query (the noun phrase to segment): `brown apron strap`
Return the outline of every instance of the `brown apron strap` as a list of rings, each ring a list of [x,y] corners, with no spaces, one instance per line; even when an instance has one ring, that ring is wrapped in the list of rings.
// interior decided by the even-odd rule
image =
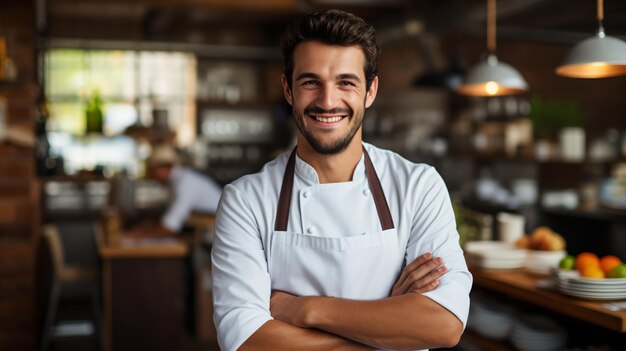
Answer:
[[[370,158],[365,148],[363,148],[365,165],[365,170],[371,191],[373,195],[381,226],[383,230],[393,229],[394,227],[393,221],[387,201],[378,176]]]
[[[290,156],[286,166],[283,178],[277,211],[277,214],[275,222],[275,231],[286,231],[288,222],[293,185],[295,165],[296,150],[295,147]]]
[[[295,162],[296,150],[294,149],[291,154],[286,166],[280,193],[275,226],[275,231],[286,231],[287,229],[292,194],[295,169]],[[367,151],[363,147],[365,166],[365,170],[378,214],[382,229],[386,230],[394,228],[392,217],[380,182]]]

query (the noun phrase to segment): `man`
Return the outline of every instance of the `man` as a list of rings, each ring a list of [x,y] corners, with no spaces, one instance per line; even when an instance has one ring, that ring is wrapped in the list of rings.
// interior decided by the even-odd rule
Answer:
[[[216,239],[212,254],[215,319],[220,345],[224,350],[329,350],[420,349],[456,345],[467,320],[472,279],[467,269],[459,243],[449,196],[441,178],[431,166],[411,163],[398,155],[362,142],[362,123],[365,109],[373,104],[377,91],[376,60],[379,50],[374,38],[374,29],[358,17],[335,9],[301,17],[290,25],[283,36],[282,45],[285,67],[282,83],[285,97],[291,106],[298,130],[296,152],[281,155],[256,174],[246,176],[226,187],[217,212]]]
[[[192,212],[215,213],[222,190],[221,186],[208,177],[200,174],[191,169],[180,165],[180,159],[175,151],[171,146],[163,144],[155,147],[151,156],[148,160],[149,176],[160,183],[169,185],[172,193],[172,199],[159,225],[136,229],[130,232],[129,236],[164,236],[173,235],[181,231],[186,220]]]

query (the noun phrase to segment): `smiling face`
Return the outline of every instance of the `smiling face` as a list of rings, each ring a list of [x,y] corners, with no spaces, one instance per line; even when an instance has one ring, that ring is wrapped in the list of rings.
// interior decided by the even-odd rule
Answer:
[[[364,71],[365,57],[360,47],[329,45],[316,41],[306,41],[298,44],[294,52],[294,65],[291,88],[283,75],[282,81],[285,97],[292,106],[294,119],[299,131],[298,136],[298,145],[310,148],[316,152],[324,155],[340,153],[352,144],[361,144],[361,127],[365,110],[373,103],[377,91],[378,81],[376,77],[367,91]]]

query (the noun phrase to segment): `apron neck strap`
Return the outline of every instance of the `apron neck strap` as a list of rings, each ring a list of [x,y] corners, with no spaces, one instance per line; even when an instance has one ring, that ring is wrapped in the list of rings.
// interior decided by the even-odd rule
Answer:
[[[296,150],[295,147],[290,156],[286,166],[280,193],[275,224],[275,231],[286,231],[287,229],[294,180],[295,166]],[[394,228],[393,220],[387,203],[386,198],[378,177],[368,153],[363,146],[366,178],[367,177],[370,189],[372,193],[378,214],[382,229],[386,230]]]
[[[287,163],[283,178],[277,211],[277,214],[275,222],[275,231],[286,231],[287,229],[293,185],[294,177],[296,150],[296,148],[294,148]]]
[[[378,176],[367,151],[363,148],[365,166],[365,170],[368,181],[375,203],[382,229],[384,230],[393,229],[394,225],[387,201]]]

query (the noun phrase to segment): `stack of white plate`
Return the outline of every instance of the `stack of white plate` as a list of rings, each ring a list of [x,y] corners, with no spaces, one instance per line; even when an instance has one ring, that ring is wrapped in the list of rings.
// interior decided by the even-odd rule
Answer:
[[[586,299],[601,300],[605,300],[626,299],[626,278],[616,278],[594,279],[581,277],[577,274],[573,274],[569,271],[568,274],[557,274],[557,280],[558,288],[563,293],[572,296]]]
[[[566,255],[566,251],[548,251],[532,250],[528,250],[527,260],[526,258],[525,266],[528,271],[532,273],[539,274],[549,274],[552,268],[558,267],[560,261]]]
[[[559,350],[563,348],[567,341],[567,335],[566,330],[550,319],[540,316],[523,316],[515,322],[512,332],[510,340],[517,349],[523,351],[548,351]]]
[[[511,269],[524,267],[527,255],[527,250],[515,248],[513,244],[497,241],[476,241],[465,244],[465,251],[467,259],[473,264],[480,267],[490,269]]]
[[[509,306],[501,304],[492,303],[488,304],[477,302],[473,299],[468,320],[468,328],[485,337],[497,340],[503,340],[508,339],[514,324],[514,310]]]

